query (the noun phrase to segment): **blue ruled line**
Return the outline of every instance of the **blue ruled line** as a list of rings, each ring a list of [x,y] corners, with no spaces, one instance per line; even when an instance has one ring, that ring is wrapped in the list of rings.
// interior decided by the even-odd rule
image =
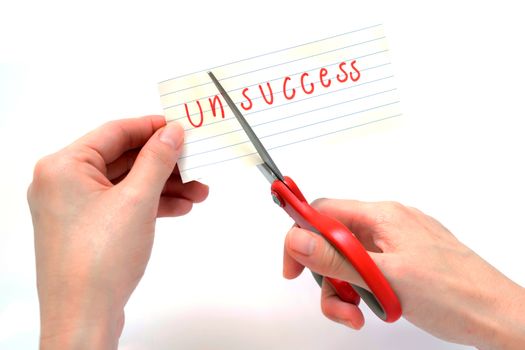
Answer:
[[[335,90],[330,91],[312,96],[308,97],[298,100],[294,100],[290,102],[260,110],[243,114],[245,116],[257,113],[266,111],[272,109],[288,106],[291,104],[298,103],[307,100],[327,95],[332,93],[336,93],[342,91],[354,88],[384,80],[389,79],[393,77],[393,75],[384,77],[373,80],[366,82],[349,86],[341,89]],[[199,131],[206,127],[230,120],[232,119],[230,118],[226,119],[221,119],[216,121],[210,122],[199,127]],[[181,118],[175,119],[169,121],[176,121],[184,118],[185,117]],[[185,131],[194,130],[194,127],[189,129],[185,129]]]
[[[308,141],[341,132],[359,127],[379,122],[389,119],[401,116],[403,114],[392,115],[387,117],[353,126],[326,133],[303,139],[292,142],[285,144],[272,147],[266,150],[272,150],[299,143]],[[222,160],[197,166],[190,168],[186,169],[180,173],[182,173],[199,168],[210,166],[249,156],[256,155],[258,152],[254,152],[240,156]]]
[[[259,126],[268,124],[295,117],[313,112],[314,112],[340,105],[352,102],[370,97],[389,92],[397,90],[396,87],[392,89],[386,90],[379,92],[360,97],[345,101],[326,106],[310,110],[276,119],[259,123],[260,124],[253,124],[251,125],[253,129],[257,128]],[[188,142],[185,144],[191,144],[218,137],[222,136],[236,132],[242,131],[244,129],[240,128],[235,130],[229,131],[224,133],[211,136]]]
[[[281,131],[271,134],[260,137],[258,139],[262,139],[274,136],[293,131],[324,123],[350,116],[361,113],[399,103],[399,101],[395,101],[389,103],[358,111],[323,120],[313,123]],[[249,139],[248,140],[213,149],[181,157],[178,159],[187,159],[196,156],[217,151],[223,149],[232,147],[251,142]]]
[[[261,54],[247,58],[232,62],[213,67],[202,70],[200,70],[190,73],[185,74],[159,82],[158,85],[169,81],[187,76],[198,73],[203,71],[207,71],[234,64],[241,62],[250,60],[289,50],[330,39],[369,29],[377,27],[383,24],[377,24],[375,25],[369,26],[341,34],[336,35],[301,44],[294,46],[281,49],[277,50],[267,53]]]
[[[216,96],[218,94],[212,94],[214,95],[210,95],[202,97],[197,98],[191,101],[176,104],[165,107],[164,110],[167,110],[184,104],[185,103],[189,103],[194,102],[201,99],[204,99]],[[372,56],[374,55],[384,53],[389,51],[387,50],[382,50],[380,51],[379,51],[352,58],[352,60],[360,59],[366,57]],[[235,91],[240,90],[245,87],[240,87],[242,88],[230,89],[232,90],[227,90],[227,94]],[[319,67],[310,69],[308,70],[313,70],[324,67],[323,66]],[[334,65],[338,62],[332,63],[327,66]],[[259,82],[261,83],[254,84],[257,85],[262,83],[264,82]],[[294,87],[298,89],[299,86]],[[175,119],[173,120],[177,120],[179,119]]]
[[[223,82],[226,80],[230,79],[244,75],[253,73],[287,64],[292,63],[310,58],[319,56],[337,51],[364,44],[379,40],[385,39],[387,37],[383,36],[378,38],[372,39],[358,43],[345,46],[326,51],[319,53],[280,63],[260,68],[254,70],[241,73],[226,77],[221,77],[220,81]],[[169,92],[159,95],[162,97],[179,92],[187,90],[194,88],[212,84],[211,79],[205,83],[200,84]]]

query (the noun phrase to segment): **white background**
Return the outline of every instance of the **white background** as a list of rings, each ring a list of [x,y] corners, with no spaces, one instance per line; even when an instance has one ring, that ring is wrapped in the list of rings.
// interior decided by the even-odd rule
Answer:
[[[524,25],[521,8],[500,1],[489,7],[475,2],[338,2],[325,0],[311,5],[281,1],[239,2],[177,2],[91,1],[80,4],[72,1],[1,1],[0,6],[0,177],[0,349],[37,348],[38,339],[38,304],[36,296],[32,228],[25,197],[34,164],[41,156],[55,151],[101,123],[113,119],[161,112],[156,82],[169,77],[383,22],[401,98],[402,125],[380,132],[357,129],[333,158],[294,150],[276,159],[284,172],[293,176],[310,199],[321,196],[378,200],[396,200],[417,207],[439,219],[461,239],[508,276],[525,286],[523,250],[523,201],[525,197],[523,84],[525,80]],[[319,309],[319,291],[309,274],[290,282],[281,278],[282,240],[291,222],[270,200],[268,185],[255,169],[210,178],[211,197],[184,218],[159,220],[154,250],[147,272],[126,308],[126,325],[121,341],[121,349],[455,349],[464,347],[439,341],[403,321],[388,326],[366,311],[367,325],[358,333],[324,319]]]

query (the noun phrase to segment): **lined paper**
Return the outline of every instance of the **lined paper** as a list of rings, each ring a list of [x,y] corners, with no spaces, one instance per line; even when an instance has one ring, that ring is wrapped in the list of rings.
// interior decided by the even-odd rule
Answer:
[[[335,145],[329,140],[351,137],[351,130],[360,126],[378,123],[400,116],[399,101],[391,68],[383,25],[377,24],[330,37],[252,57],[159,82],[159,91],[167,122],[176,121],[182,124],[186,132],[184,152],[178,163],[183,182],[207,177],[221,167],[241,166],[246,165],[251,166],[262,163],[253,146],[207,74],[210,69],[224,87],[268,150],[272,155],[289,146],[302,144],[319,147],[320,153]]]

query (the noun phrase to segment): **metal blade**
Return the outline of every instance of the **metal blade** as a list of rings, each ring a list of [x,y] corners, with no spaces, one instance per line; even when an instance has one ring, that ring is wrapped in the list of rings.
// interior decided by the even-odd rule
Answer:
[[[270,169],[266,163],[262,163],[256,166],[271,185],[277,178],[273,171]]]
[[[241,125],[263,161],[279,180],[284,181],[284,179],[281,173],[265,148],[259,139],[242,114],[238,109],[225,90],[219,82],[211,71],[208,74],[215,85],[226,102]]]

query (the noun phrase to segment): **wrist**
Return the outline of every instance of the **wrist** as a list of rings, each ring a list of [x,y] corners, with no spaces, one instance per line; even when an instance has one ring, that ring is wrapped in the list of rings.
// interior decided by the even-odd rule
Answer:
[[[117,349],[119,336],[115,326],[113,324],[100,321],[100,324],[86,324],[48,329],[42,328],[40,339],[40,350],[53,349]]]
[[[473,345],[480,350],[505,350],[522,349],[525,342],[525,289],[521,287],[505,277],[505,283],[499,284],[495,283],[492,292],[487,293],[492,296],[484,299],[486,303],[484,307],[480,308],[479,312],[475,312],[474,317],[477,328],[475,339]]]
[[[122,309],[118,310],[112,310],[107,308],[95,307],[77,308],[70,305],[61,305],[52,309],[52,312],[45,312],[41,309],[40,349],[117,349],[124,322],[124,313]]]

